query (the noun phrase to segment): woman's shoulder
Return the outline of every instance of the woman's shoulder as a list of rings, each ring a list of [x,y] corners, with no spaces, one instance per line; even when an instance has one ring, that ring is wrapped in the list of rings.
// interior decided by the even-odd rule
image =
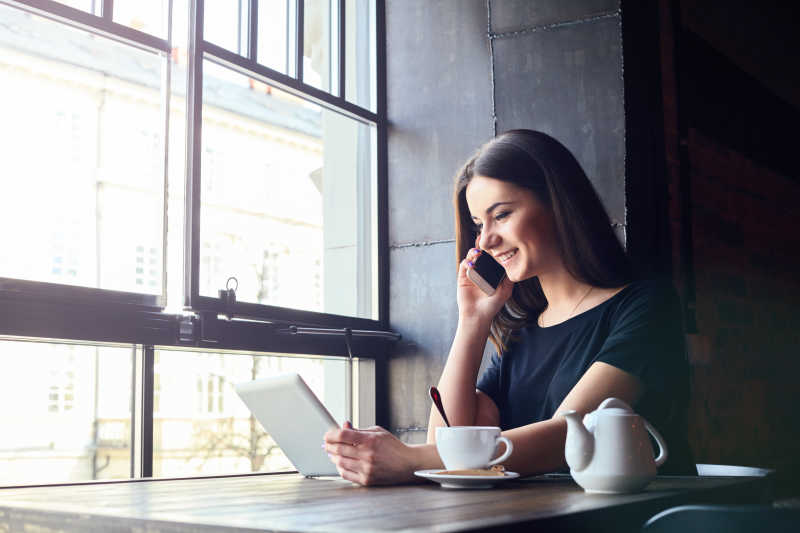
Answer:
[[[613,297],[612,313],[618,317],[647,316],[662,318],[674,317],[680,314],[680,307],[678,295],[671,281],[667,279],[649,278],[634,281],[627,285],[618,294]]]
[[[646,278],[633,281],[621,289],[613,298],[618,299],[621,303],[644,302],[658,302],[677,299],[677,293],[671,281],[666,279],[658,278]]]

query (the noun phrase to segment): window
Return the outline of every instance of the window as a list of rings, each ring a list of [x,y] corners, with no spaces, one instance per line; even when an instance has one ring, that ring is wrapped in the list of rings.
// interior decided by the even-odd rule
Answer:
[[[280,471],[292,470],[291,464],[269,436],[255,420],[233,390],[233,384],[290,371],[298,372],[339,421],[346,417],[341,401],[345,364],[342,360],[296,356],[237,354],[219,354],[161,349],[156,352],[158,362],[156,372],[161,385],[159,407],[154,420],[153,474],[165,477],[239,472]],[[192,370],[192,380],[186,380],[186,369]]]
[[[0,441],[0,485],[6,485],[129,477],[131,469],[131,425],[134,415],[131,411],[133,355],[133,347],[4,340],[0,338],[0,425],[3,429]]]
[[[0,5],[0,58],[0,79],[5,97],[0,100],[0,116],[4,117],[0,132],[0,157],[4,167],[0,205],[0,223],[7,228],[21,228],[0,234],[0,277],[54,283],[161,296],[162,283],[150,284],[134,273],[132,249],[123,247],[136,240],[161,254],[164,247],[163,207],[164,159],[161,146],[165,132],[163,114],[165,86],[159,76],[167,59],[165,52],[142,50],[8,6]]]
[[[187,252],[192,284],[186,298],[192,308],[226,312],[216,298],[230,277],[237,278],[237,302],[259,305],[239,307],[244,314],[273,318],[278,307],[315,313],[299,315],[319,321],[330,315],[368,320],[364,324],[380,321],[378,290],[378,129],[384,126],[373,110],[376,66],[374,2],[341,3],[328,0],[238,2],[238,10],[230,9],[230,3],[210,2],[195,13],[195,22],[203,37],[189,63],[195,80],[190,121],[202,134],[192,139],[193,168],[191,174],[199,194],[190,210],[199,223],[193,225]],[[262,31],[261,24],[273,29],[281,21],[288,21],[283,32]],[[272,288],[264,291],[264,280],[270,275]]]
[[[345,418],[347,398],[358,398],[353,414],[374,423],[374,370],[370,363],[396,336],[387,329],[386,286],[385,159],[386,120],[381,91],[383,0],[3,0],[0,4],[0,162],[0,223],[6,229],[0,235],[0,369],[16,395],[7,402],[65,429],[55,441],[24,423],[22,411],[0,410],[4,431],[0,446],[0,485],[160,475],[186,475],[290,468],[233,393],[234,383],[284,369],[299,369],[333,411]],[[235,288],[234,299],[220,291]]]

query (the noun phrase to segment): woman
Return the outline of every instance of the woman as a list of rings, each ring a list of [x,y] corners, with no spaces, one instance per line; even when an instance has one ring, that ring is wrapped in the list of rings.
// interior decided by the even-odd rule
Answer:
[[[438,386],[451,425],[499,425],[515,447],[505,467],[524,475],[564,469],[565,420],[557,414],[563,410],[592,411],[607,397],[621,398],[652,423],[668,441],[669,457],[659,473],[696,473],[686,438],[689,373],[677,298],[670,284],[633,280],[630,265],[591,183],[571,153],[554,138],[531,130],[511,130],[486,143],[464,166],[456,177],[455,197],[459,320],[456,335]],[[435,428],[444,424],[436,409],[431,409],[427,445],[408,446],[382,428],[357,431],[349,426],[326,433],[324,445],[343,478],[365,485],[412,481],[414,470],[443,467],[434,445]],[[487,297],[466,275],[480,253],[490,253],[504,268],[507,274],[494,294]],[[497,348],[486,371],[477,379],[487,339]]]

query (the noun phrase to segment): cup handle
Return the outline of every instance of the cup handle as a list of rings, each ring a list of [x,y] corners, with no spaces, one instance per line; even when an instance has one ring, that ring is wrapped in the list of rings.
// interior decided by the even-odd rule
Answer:
[[[657,442],[659,449],[659,454],[654,460],[657,467],[662,465],[666,460],[668,456],[668,449],[665,441],[661,435],[650,423],[643,419],[644,421],[645,427]]]
[[[497,438],[497,443],[502,442],[506,444],[506,449],[504,453],[499,457],[489,462],[489,466],[497,464],[507,459],[511,454],[513,450],[513,445],[510,440],[505,437],[501,436]]]

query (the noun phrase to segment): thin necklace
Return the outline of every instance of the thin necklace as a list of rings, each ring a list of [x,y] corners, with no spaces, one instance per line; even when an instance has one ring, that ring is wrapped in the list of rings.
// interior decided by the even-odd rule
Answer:
[[[575,314],[579,306],[589,294],[593,290],[593,286],[590,286],[589,288],[580,299],[574,307],[568,317],[563,320],[565,321],[571,319]],[[543,313],[541,313],[538,318],[538,322],[539,326],[543,328],[545,327],[543,319],[542,320]]]

